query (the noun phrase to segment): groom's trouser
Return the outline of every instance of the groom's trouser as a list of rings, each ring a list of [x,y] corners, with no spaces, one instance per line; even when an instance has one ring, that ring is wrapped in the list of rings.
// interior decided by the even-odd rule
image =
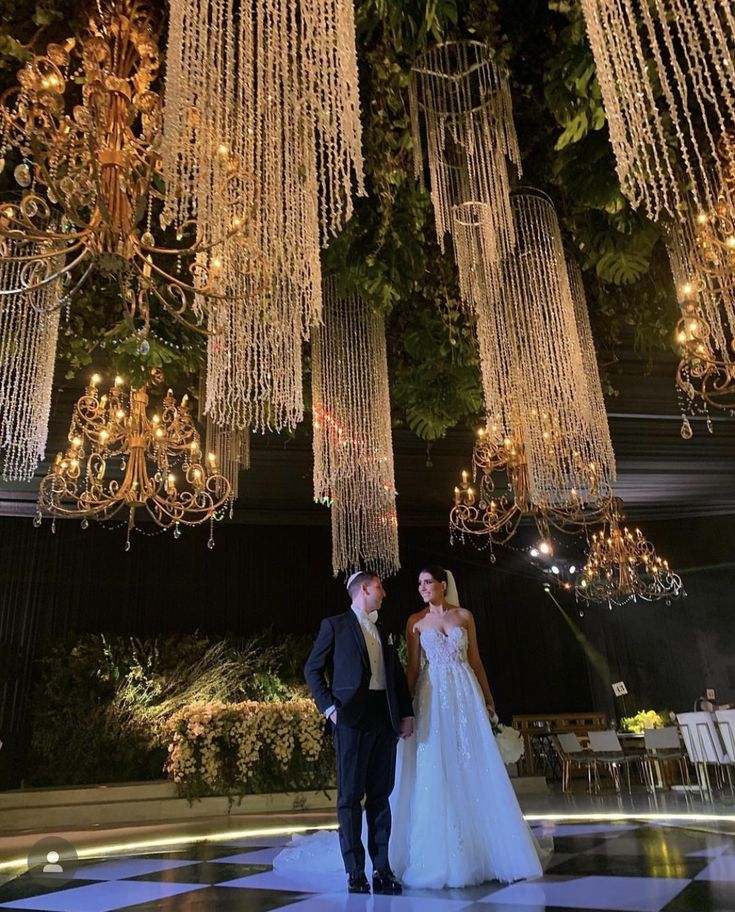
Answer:
[[[362,800],[364,796],[368,836],[368,849],[374,868],[389,867],[388,848],[391,826],[389,797],[394,787],[397,738],[391,726],[385,691],[371,691],[369,695],[369,716],[359,728],[349,727],[338,722],[334,734],[334,741],[337,759],[337,811],[341,852],[347,873],[362,872],[365,865],[365,850],[361,839],[362,821]]]

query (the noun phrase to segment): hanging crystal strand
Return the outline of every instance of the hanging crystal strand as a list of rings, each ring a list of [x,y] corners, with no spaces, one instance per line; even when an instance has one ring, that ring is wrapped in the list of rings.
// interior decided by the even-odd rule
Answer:
[[[60,315],[61,283],[57,279],[31,292],[5,295],[0,298],[0,461],[3,481],[31,481],[39,462],[45,454]],[[23,282],[23,265],[6,258],[17,255],[18,245],[6,240],[0,249],[0,288],[18,288]],[[57,269],[59,265],[55,259],[39,268]]]
[[[483,203],[470,202],[453,208],[453,233],[455,256],[457,261],[461,300],[474,316],[485,406],[488,428],[495,438],[511,436],[514,423],[512,408],[514,397],[508,385],[511,378],[510,356],[513,348],[509,340],[510,331],[501,299],[502,270],[497,258],[497,253],[492,232],[488,227],[490,223],[489,206]]]
[[[399,569],[398,536],[384,321],[355,296],[337,297],[334,280],[330,278],[324,283],[325,324],[315,329],[312,342],[313,439],[314,455],[314,499],[331,507],[333,573],[370,569],[382,575],[391,575]]]
[[[580,0],[595,61],[622,190],[634,205],[643,207],[649,217],[656,220],[664,211],[677,218],[684,209],[680,188],[685,184],[698,207],[710,208],[722,177],[716,147],[721,135],[735,127],[735,78],[732,49],[735,45],[735,20],[729,4],[708,0]],[[675,156],[671,155],[669,131],[673,134]]]
[[[211,415],[205,414],[206,372],[202,372],[199,383],[198,406],[198,420],[205,425],[204,447],[208,460],[216,465],[218,472],[230,484],[229,511],[230,519],[234,514],[234,506],[239,493],[239,472],[250,468],[250,434],[247,428],[240,430],[233,428],[222,427],[216,424]]]
[[[166,219],[182,225],[196,211],[215,236],[228,230],[234,212],[247,221],[251,243],[245,246],[235,238],[224,247],[222,279],[226,300],[210,318],[209,329],[220,338],[209,343],[207,409],[217,423],[227,427],[263,429],[293,428],[302,419],[301,344],[322,316],[320,243],[339,230],[352,211],[352,191],[364,192],[352,0],[263,0],[244,10],[233,0],[176,0],[171,4],[166,101],[164,112],[163,165],[167,180]],[[265,262],[266,268],[253,270],[253,262]]]
[[[608,484],[616,479],[616,462],[610,434],[601,381],[581,270],[576,260],[566,257],[566,264],[577,329],[579,336],[585,378],[591,409],[590,435],[594,441],[595,451],[592,455],[599,465],[609,467],[610,474],[607,479]]]
[[[443,43],[422,55],[412,69],[410,95],[415,171],[422,178],[424,169],[422,131],[425,135],[431,195],[434,208],[438,242],[443,250],[445,234],[452,232],[452,211],[455,206],[471,202],[488,204],[486,224],[491,230],[496,250],[506,252],[513,247],[513,224],[510,210],[508,162],[512,163],[520,176],[521,162],[513,120],[511,99],[507,79],[490,59],[485,45],[474,41]]]

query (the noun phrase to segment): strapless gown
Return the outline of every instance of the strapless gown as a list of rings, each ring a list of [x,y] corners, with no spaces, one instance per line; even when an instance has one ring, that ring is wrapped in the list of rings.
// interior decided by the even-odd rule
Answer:
[[[393,815],[390,856],[394,871],[405,886],[429,888],[461,887],[493,880],[508,882],[542,875],[541,850],[524,818],[493,735],[480,685],[468,661],[468,639],[466,630],[458,626],[446,634],[431,628],[421,632],[422,663],[414,697],[415,735],[399,743],[396,785],[391,800]],[[274,867],[279,870],[337,871],[343,869],[336,832],[297,838],[275,858]]]

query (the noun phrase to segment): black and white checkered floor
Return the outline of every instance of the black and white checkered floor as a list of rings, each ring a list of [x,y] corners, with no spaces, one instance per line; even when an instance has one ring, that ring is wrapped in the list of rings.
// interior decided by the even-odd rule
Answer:
[[[482,912],[554,912],[560,910],[623,912],[733,912],[735,908],[735,837],[696,829],[630,822],[622,823],[553,824],[535,831],[554,836],[555,854],[543,879],[504,886],[496,883],[446,891],[406,890],[401,897],[348,896],[343,875],[286,877],[274,871],[270,862],[289,836],[200,843],[154,853],[118,855],[81,861],[57,873],[26,873],[0,886],[0,909],[36,910],[45,912],[245,912],[292,908],[298,912],[455,912],[474,909]]]

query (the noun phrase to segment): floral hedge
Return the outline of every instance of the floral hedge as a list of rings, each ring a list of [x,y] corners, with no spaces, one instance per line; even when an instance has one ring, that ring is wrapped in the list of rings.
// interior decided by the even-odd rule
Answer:
[[[180,710],[169,719],[166,726],[169,734],[168,758],[164,769],[176,784],[181,795],[191,799],[209,795],[241,795],[253,793],[325,789],[334,785],[334,758],[331,742],[324,736],[324,719],[309,699],[296,698],[281,702],[264,702],[248,701],[236,703],[212,702],[191,704]]]

